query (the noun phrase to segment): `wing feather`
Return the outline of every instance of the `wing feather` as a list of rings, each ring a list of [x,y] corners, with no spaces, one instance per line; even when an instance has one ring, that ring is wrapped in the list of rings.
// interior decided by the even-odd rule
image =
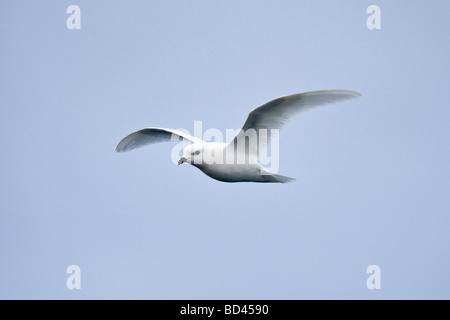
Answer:
[[[117,152],[124,152],[128,151],[148,145],[156,143],[175,141],[179,140],[180,138],[188,140],[192,142],[197,142],[202,141],[180,130],[176,130],[163,128],[146,128],[133,133],[132,133],[121,140],[117,146],[116,149]]]
[[[239,138],[243,137],[250,129],[254,129],[259,139],[259,129],[266,129],[269,131],[272,129],[281,129],[294,116],[300,113],[305,112],[317,107],[352,99],[361,96],[358,92],[346,90],[321,90],[291,95],[278,98],[270,101],[254,109],[250,112],[246,121],[242,129],[230,143],[236,144]],[[257,150],[256,146],[250,148],[246,145],[246,152],[256,156]]]

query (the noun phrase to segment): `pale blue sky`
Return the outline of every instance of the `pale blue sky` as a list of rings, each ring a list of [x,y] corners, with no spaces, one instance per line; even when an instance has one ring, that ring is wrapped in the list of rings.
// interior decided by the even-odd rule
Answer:
[[[449,1],[298,1],[10,1],[0,0],[0,141],[2,148],[0,159],[0,299],[100,299],[117,298],[162,299],[351,299],[450,298],[450,232],[449,63]],[[114,152],[117,143],[127,134],[148,126],[193,129],[194,120],[203,120],[203,128],[239,129],[251,109],[273,98],[289,94],[322,89],[348,89],[363,93],[360,99],[311,111],[296,118],[281,132],[280,173],[298,179],[292,184],[227,184],[212,180],[190,165],[176,166],[170,160],[171,144],[159,144],[121,155]],[[366,8],[373,3],[381,6],[381,30],[366,29]],[[81,7],[81,30],[66,29],[66,8],[73,3]],[[81,266],[81,290],[66,289],[66,267],[73,264]],[[366,267],[380,265],[382,290],[366,289]]]

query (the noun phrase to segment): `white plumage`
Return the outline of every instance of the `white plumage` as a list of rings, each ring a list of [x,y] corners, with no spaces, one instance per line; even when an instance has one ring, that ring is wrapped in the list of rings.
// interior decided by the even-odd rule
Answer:
[[[294,116],[302,112],[308,111],[313,108],[356,98],[361,95],[357,92],[345,90],[322,90],[281,97],[270,101],[252,110],[241,130],[229,143],[213,142],[206,142],[178,130],[151,127],[143,129],[133,133],[122,139],[116,148],[116,152],[126,152],[147,145],[160,142],[177,141],[185,139],[193,143],[183,148],[183,156],[177,164],[188,163],[194,165],[206,174],[214,179],[226,182],[274,182],[285,183],[294,180],[268,171],[258,162],[259,148],[264,141],[260,135],[264,130],[280,129]],[[246,159],[245,163],[233,161],[206,161],[206,156],[211,154],[220,155],[226,154],[228,152],[234,152],[237,157],[241,156]],[[256,134],[258,143],[251,143],[245,144],[245,148],[237,148],[240,139],[244,139],[248,132]]]

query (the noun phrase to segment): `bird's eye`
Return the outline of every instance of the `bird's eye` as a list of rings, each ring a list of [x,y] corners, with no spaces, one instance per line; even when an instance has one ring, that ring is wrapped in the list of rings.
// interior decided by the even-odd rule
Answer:
[[[195,150],[194,155],[199,155],[200,153],[200,151],[196,151]]]

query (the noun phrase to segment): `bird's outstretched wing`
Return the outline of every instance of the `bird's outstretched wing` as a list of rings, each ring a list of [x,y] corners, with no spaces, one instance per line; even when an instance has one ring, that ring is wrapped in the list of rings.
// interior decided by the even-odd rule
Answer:
[[[179,141],[180,138],[188,140],[192,142],[197,142],[202,141],[180,130],[176,130],[163,128],[145,128],[129,135],[122,139],[117,146],[116,149],[117,152],[125,152],[151,144],[163,142],[175,141]]]
[[[345,90],[322,90],[297,94],[281,97],[268,102],[254,109],[250,112],[246,121],[242,129],[229,144],[236,144],[239,138],[243,137],[249,129],[254,129],[259,139],[259,129],[267,129],[268,132],[272,129],[281,129],[288,121],[292,117],[302,112],[308,111],[316,107],[339,102],[362,96],[357,92]],[[246,147],[246,152],[256,156],[257,150],[257,146]]]

